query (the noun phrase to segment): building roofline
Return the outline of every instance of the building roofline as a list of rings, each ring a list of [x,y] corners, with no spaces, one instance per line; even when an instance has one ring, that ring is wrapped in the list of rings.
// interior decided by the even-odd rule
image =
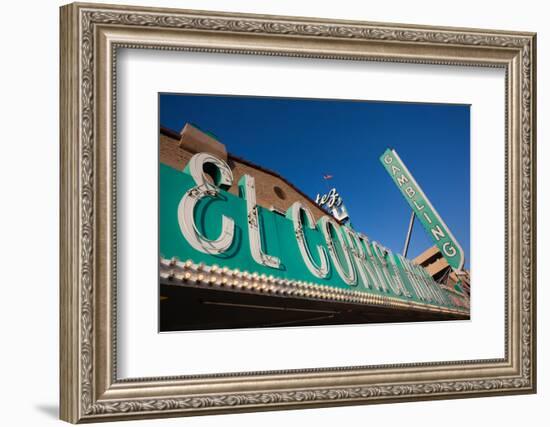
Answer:
[[[160,133],[175,139],[180,139],[181,135],[177,132],[169,128],[161,126],[160,129]]]
[[[257,164],[239,156],[235,155],[228,151],[227,154],[229,159],[234,160],[273,176],[283,181],[303,197],[319,208],[323,212],[328,215],[340,224],[342,223],[336,219],[328,212],[316,203],[311,197],[306,194],[287,179],[275,171]],[[179,140],[181,136],[179,133],[171,129],[161,126],[160,129],[160,133],[177,140]]]

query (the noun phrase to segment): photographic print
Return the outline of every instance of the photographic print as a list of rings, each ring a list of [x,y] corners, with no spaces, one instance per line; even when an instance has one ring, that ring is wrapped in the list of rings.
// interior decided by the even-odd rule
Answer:
[[[161,93],[159,101],[159,332],[223,329],[456,320],[469,320],[470,300],[470,105],[386,102],[374,101]]]
[[[536,393],[536,302],[536,34],[531,32],[401,24],[159,8],[75,3],[61,7],[60,16],[60,398],[60,419],[77,423]]]

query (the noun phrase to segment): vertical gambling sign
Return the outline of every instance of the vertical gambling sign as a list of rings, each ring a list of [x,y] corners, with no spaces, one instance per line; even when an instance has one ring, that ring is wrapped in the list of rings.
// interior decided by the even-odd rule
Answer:
[[[387,171],[430,237],[439,249],[451,267],[455,270],[462,271],[464,264],[464,252],[460,245],[431,203],[408,169],[400,158],[395,150],[388,148],[379,159]]]

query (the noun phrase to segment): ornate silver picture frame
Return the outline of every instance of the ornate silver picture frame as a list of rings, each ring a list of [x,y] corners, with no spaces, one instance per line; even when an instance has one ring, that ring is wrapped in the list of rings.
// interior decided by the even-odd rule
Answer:
[[[76,3],[61,7],[60,70],[61,201],[60,210],[60,418],[71,423],[314,407],[530,393],[536,392],[536,100],[536,36],[532,33],[283,17]],[[504,216],[504,324],[503,358],[487,359],[297,369],[162,377],[120,378],[116,352],[121,339],[117,326],[117,225],[117,107],[117,58],[121,49],[178,51],[336,60],[501,68],[506,73],[502,96],[505,100],[504,161],[505,211],[496,213]]]

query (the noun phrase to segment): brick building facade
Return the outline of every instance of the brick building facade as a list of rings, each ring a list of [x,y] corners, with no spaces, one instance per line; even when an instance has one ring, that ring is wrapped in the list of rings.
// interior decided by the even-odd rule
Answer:
[[[468,297],[470,296],[470,274],[468,270],[464,270],[459,278],[456,272],[454,272],[440,250],[436,246],[432,246],[414,259],[414,262],[424,267],[433,279],[447,288],[447,289],[454,290],[456,284],[460,281],[462,288]]]
[[[238,195],[238,181],[245,173],[255,178],[257,204],[268,209],[271,209],[283,214],[294,202],[299,201],[310,210],[316,221],[322,216],[328,214],[317,205],[312,199],[279,174],[233,154],[227,151],[226,146],[214,137],[192,125],[187,123],[179,134],[169,129],[161,128],[160,133],[160,162],[176,169],[183,170],[192,156],[199,152],[207,152],[215,155],[226,162],[232,170],[234,181],[228,192]]]

